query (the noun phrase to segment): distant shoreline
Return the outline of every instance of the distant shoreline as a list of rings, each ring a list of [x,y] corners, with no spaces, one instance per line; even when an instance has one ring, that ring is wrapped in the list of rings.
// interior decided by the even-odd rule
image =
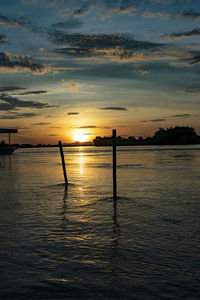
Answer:
[[[126,146],[125,147],[129,146],[133,147],[140,146],[185,146],[200,145],[200,143],[195,143],[191,144],[164,144],[160,145],[150,144],[134,144],[127,145],[129,144],[123,145],[118,145],[116,146],[122,147]],[[20,145],[19,144],[18,149],[33,148],[55,148],[59,146],[57,145],[24,145]],[[79,144],[81,145],[67,144],[62,146],[65,147],[98,147],[96,148],[103,147],[112,147],[112,145],[95,145],[93,144],[89,145]],[[14,145],[16,145],[15,143]]]

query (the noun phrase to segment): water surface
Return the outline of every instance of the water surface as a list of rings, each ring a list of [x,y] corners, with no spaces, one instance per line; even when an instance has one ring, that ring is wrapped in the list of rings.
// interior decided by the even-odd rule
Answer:
[[[118,167],[118,198],[116,203],[112,198],[112,152],[110,147],[77,147],[64,149],[68,175],[70,185],[65,192],[60,156],[57,148],[19,149],[11,156],[0,156],[0,239],[1,299],[155,299],[200,299],[200,226],[199,222],[200,202],[200,145],[193,146],[158,146],[118,147],[117,157]]]

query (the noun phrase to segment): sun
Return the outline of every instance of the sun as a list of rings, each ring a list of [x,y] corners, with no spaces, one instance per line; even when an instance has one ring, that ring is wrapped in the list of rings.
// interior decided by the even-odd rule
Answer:
[[[88,141],[88,136],[84,131],[78,130],[74,132],[73,135],[73,140],[79,142],[84,142]]]

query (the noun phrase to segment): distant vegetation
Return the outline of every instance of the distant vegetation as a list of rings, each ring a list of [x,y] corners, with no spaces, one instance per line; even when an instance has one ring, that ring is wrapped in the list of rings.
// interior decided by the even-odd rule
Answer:
[[[149,137],[145,138],[140,137],[137,139],[133,136],[126,138],[119,136],[116,139],[116,144],[119,145],[174,145],[195,144],[199,144],[200,142],[200,136],[198,136],[193,128],[189,127],[184,127],[175,126],[177,127],[165,129],[161,128],[157,131],[155,133],[153,137]],[[103,138],[98,136],[94,141],[94,145],[98,146],[111,145],[112,145],[113,141],[112,137],[103,137]]]
[[[116,144],[124,146],[133,145],[173,145],[196,144],[200,144],[200,136],[197,135],[194,129],[190,127],[186,127],[182,126],[183,127],[175,126],[177,127],[165,129],[161,128],[157,131],[155,133],[153,137],[148,137],[146,138],[140,137],[137,139],[133,136],[129,136],[128,138],[124,138],[119,135],[116,139]],[[113,144],[113,140],[111,136],[107,137],[102,137],[98,136],[91,142],[85,142],[63,143],[63,147],[86,146],[90,146],[94,145],[99,146],[109,146]],[[20,148],[30,148],[35,147],[33,148],[52,147],[58,147],[58,144],[40,144],[36,145],[28,144],[12,144]]]

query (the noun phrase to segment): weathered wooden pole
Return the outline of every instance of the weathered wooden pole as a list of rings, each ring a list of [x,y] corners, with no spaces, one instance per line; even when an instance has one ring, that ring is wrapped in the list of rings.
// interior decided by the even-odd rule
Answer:
[[[116,199],[117,197],[117,185],[116,170],[116,129],[113,129],[113,138],[112,136],[113,142],[113,198]]]
[[[66,187],[68,186],[68,182],[66,170],[64,155],[61,141],[58,142],[58,143],[60,151],[61,158],[62,162],[63,172],[65,181],[65,185]]]
[[[8,133],[9,137],[9,146],[11,141],[10,138],[10,133]]]

